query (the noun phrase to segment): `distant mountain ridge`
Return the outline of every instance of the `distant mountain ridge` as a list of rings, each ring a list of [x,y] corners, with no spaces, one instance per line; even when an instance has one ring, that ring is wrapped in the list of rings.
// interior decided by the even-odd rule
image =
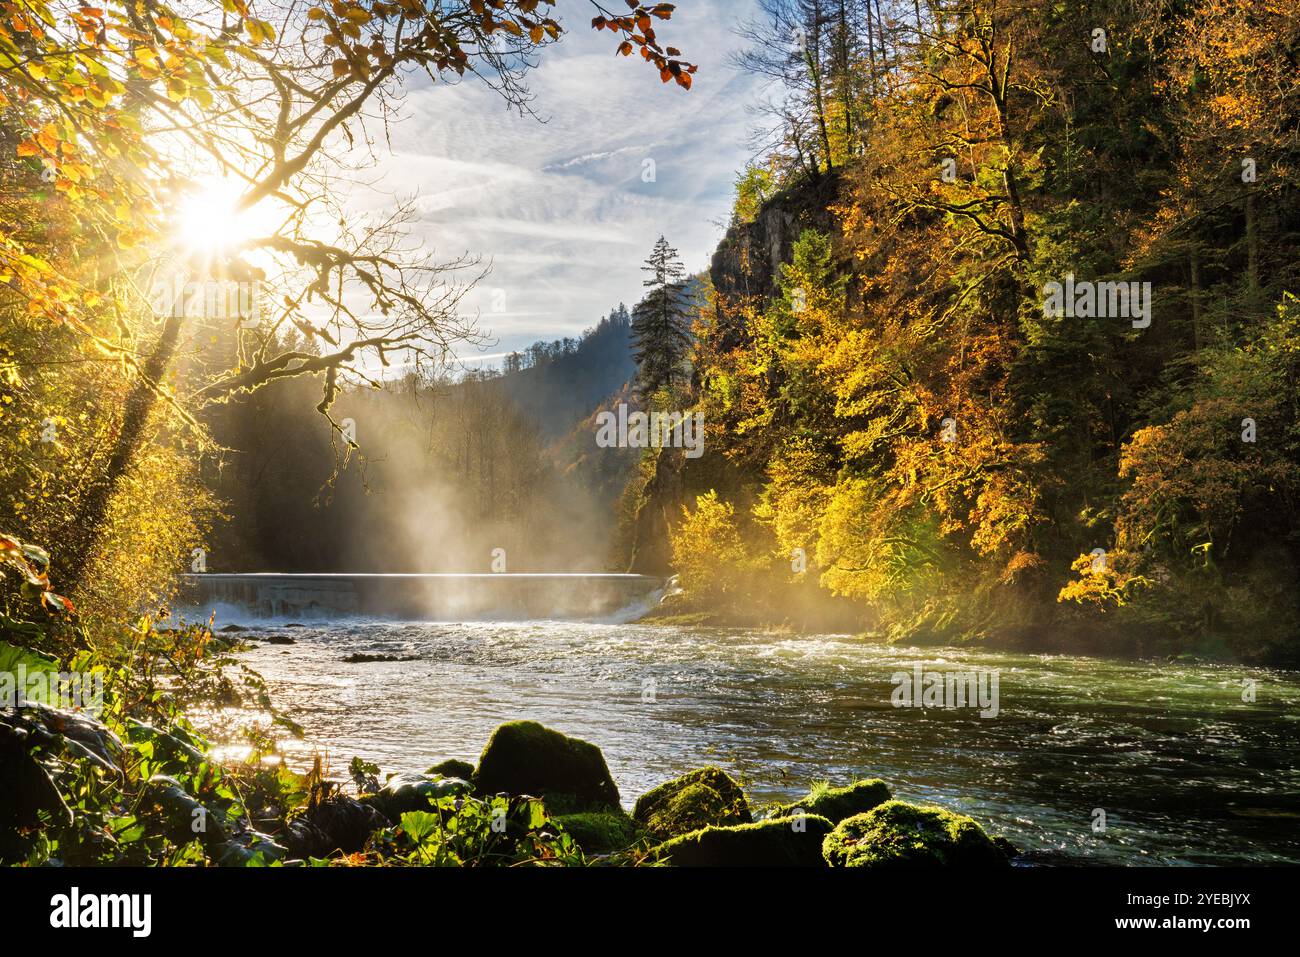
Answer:
[[[565,436],[605,401],[622,390],[635,374],[636,368],[631,349],[631,316],[625,305],[621,304],[579,338],[536,342],[525,351],[511,354],[502,366],[500,383],[505,393],[524,413],[537,419],[545,442],[553,442]]]

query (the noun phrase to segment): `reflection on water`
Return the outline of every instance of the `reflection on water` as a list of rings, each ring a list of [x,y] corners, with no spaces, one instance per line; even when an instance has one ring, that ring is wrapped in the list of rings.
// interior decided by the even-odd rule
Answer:
[[[600,745],[628,806],[644,790],[690,768],[716,763],[743,780],[756,803],[798,797],[810,781],[869,775],[884,777],[901,797],[937,803],[972,815],[1045,862],[1214,864],[1300,862],[1300,723],[1300,674],[1229,666],[1115,662],[1079,657],[1017,655],[974,650],[887,648],[840,636],[786,636],[747,631],[559,622],[402,623],[354,620],[295,627],[261,622],[254,634],[292,636],[293,645],[261,644],[240,657],[266,677],[276,703],[306,728],[307,740],[283,742],[294,763],[306,763],[316,747],[327,753],[337,772],[356,754],[391,770],[419,770],[449,756],[473,761],[493,728],[505,720],[532,718]],[[929,670],[999,669],[1001,707],[996,718],[982,720],[975,712],[892,707],[890,676],[920,662]],[[348,664],[341,659],[356,654],[413,657],[407,661]],[[1242,680],[1257,680],[1257,702],[1241,701]],[[1106,809],[1107,831],[1092,833],[1093,809]]]

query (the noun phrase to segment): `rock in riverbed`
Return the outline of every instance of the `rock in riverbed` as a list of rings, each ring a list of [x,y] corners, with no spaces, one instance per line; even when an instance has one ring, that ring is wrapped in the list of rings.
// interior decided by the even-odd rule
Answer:
[[[354,853],[361,850],[373,832],[388,826],[390,821],[381,811],[367,802],[357,800],[342,794],[335,794],[309,809],[298,822],[306,826],[295,828],[291,826],[286,842],[296,857],[325,856],[337,850],[346,853]]]
[[[892,796],[888,786],[880,779],[858,780],[845,787],[835,788],[826,783],[815,785],[805,797],[778,808],[772,816],[786,816],[800,812],[825,817],[835,824],[849,817],[866,812],[890,800]]]
[[[365,802],[380,811],[395,824],[400,822],[401,815],[410,811],[429,810],[431,803],[443,798],[468,793],[471,789],[470,783],[462,779],[445,777],[437,779],[410,775],[396,775],[389,779],[384,788],[377,793],[365,796]]]
[[[832,867],[886,867],[955,866],[1003,867],[1008,865],[1007,853],[989,838],[979,824],[969,817],[939,808],[920,807],[899,801],[889,801],[868,812],[845,819],[826,837],[823,846],[823,857]]]
[[[425,773],[432,777],[456,778],[468,781],[473,778],[475,768],[473,764],[456,759],[447,759],[429,768]]]
[[[632,817],[656,840],[667,840],[711,825],[728,826],[752,823],[753,818],[748,802],[739,784],[717,767],[706,767],[693,771],[660,785],[643,795],[637,800]]]
[[[481,755],[474,779],[475,791],[481,795],[500,793],[529,794],[546,798],[548,809],[557,813],[619,807],[619,793],[599,748],[585,741],[570,737],[532,721],[516,721],[501,725],[494,732]]]
[[[610,810],[582,812],[554,817],[554,821],[572,836],[576,844],[588,855],[607,854],[628,848],[636,839],[636,828],[632,819],[620,810]]]
[[[730,827],[708,827],[673,839],[659,846],[654,853],[658,859],[675,866],[696,867],[824,867],[821,851],[823,841],[833,828],[831,822],[825,818],[809,815],[795,817],[775,818],[754,823]]]

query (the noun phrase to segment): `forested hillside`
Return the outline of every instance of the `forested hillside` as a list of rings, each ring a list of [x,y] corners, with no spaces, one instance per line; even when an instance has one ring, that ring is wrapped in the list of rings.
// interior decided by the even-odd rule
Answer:
[[[340,433],[315,409],[313,381],[293,383],[218,406],[207,415],[211,434],[220,447],[209,458],[210,491],[225,504],[226,519],[216,527],[205,563],[209,571],[487,571],[495,548],[504,548],[512,571],[604,570],[609,560],[609,522],[614,500],[634,460],[623,454],[587,463],[583,446],[564,441],[602,400],[621,389],[635,370],[629,346],[629,315],[621,305],[578,338],[543,342],[508,356],[501,369],[453,370],[434,378],[412,374],[381,389],[349,388],[340,392],[332,411]],[[620,475],[615,489],[595,471],[597,465]]]
[[[1293,662],[1300,658],[1297,586],[1300,332],[1297,171],[1300,154],[1300,4],[1293,2],[1067,2],[1036,0],[912,4],[769,0],[745,62],[774,79],[765,153],[739,177],[734,221],[712,265],[713,301],[701,317],[691,406],[706,413],[710,454],[692,463],[671,449],[658,454],[657,476],[680,473],[682,516],[673,530],[673,561],[694,607],[757,608],[777,620],[790,596],[812,590],[857,601],[865,626],[894,637],[939,640],[986,638],[1082,650],[1198,650]]]
[[[623,387],[636,372],[630,341],[631,318],[626,306],[621,304],[579,338],[536,343],[523,353],[511,353],[502,364],[504,390],[522,407],[537,411],[546,438],[554,439],[566,433],[597,406]]]

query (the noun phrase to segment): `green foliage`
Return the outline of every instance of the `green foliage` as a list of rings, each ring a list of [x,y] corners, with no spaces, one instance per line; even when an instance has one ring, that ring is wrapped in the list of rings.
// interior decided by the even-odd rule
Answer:
[[[460,867],[538,865],[547,866],[575,866],[583,863],[583,856],[573,838],[551,822],[540,800],[525,797],[503,796],[485,800],[445,798],[436,802],[431,811],[412,811],[402,814],[399,827],[394,833],[376,835],[375,845],[392,848],[386,863],[424,866],[449,866]]]
[[[685,272],[676,252],[661,235],[642,268],[650,276],[642,283],[648,290],[645,297],[632,310],[632,333],[633,355],[638,367],[636,378],[637,392],[643,403],[650,405],[661,390],[671,390],[684,378],[692,341],[691,326],[691,307],[683,280]]]
[[[248,822],[249,811],[263,805],[285,808],[297,795],[288,771],[260,766],[261,751],[252,750],[248,765],[223,770],[208,753],[208,743],[182,714],[193,705],[269,705],[261,679],[239,670],[233,678],[224,672],[234,664],[219,640],[202,628],[158,633],[146,624],[126,642],[103,642],[101,650],[76,652],[61,661],[6,644],[0,671],[20,663],[79,676],[83,690],[92,676],[102,679],[103,700],[82,702],[100,706],[97,714],[46,708],[0,709],[0,760],[30,783],[27,792],[14,792],[1,812],[26,823],[16,829],[0,822],[0,857],[9,862],[84,864],[160,864],[217,862],[224,858],[268,860],[285,856]],[[53,645],[39,626],[33,635],[39,644]]]
[[[733,225],[752,223],[762,206],[774,194],[776,177],[770,168],[749,164],[736,179],[732,218]]]

